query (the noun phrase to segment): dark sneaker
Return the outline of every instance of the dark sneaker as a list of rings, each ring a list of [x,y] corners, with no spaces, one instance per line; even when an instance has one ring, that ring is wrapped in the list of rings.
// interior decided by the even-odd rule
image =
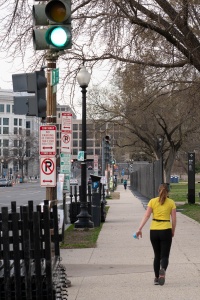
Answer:
[[[154,285],[159,285],[159,283],[158,278],[155,278],[154,281]]]
[[[164,285],[165,281],[165,271],[162,267],[159,272],[159,278],[158,279],[159,285]]]

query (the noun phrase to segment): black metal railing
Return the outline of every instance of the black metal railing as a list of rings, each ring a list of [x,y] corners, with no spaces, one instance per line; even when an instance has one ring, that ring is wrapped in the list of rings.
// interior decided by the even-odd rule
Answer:
[[[49,201],[45,200],[43,210],[39,204],[34,212],[33,201],[29,201],[27,206],[21,206],[18,213],[16,207],[16,202],[11,202],[11,212],[8,211],[8,207],[2,207],[0,215],[0,300],[34,300],[43,299],[41,300],[67,299],[67,289],[65,269],[60,263],[60,251],[59,244],[61,240],[58,229],[58,220],[57,207],[55,204],[50,210],[49,205]]]
[[[77,216],[80,212],[80,202],[81,186],[77,187],[76,185],[73,190],[71,186],[70,189],[70,197],[69,216],[71,224],[73,224],[78,220]],[[105,222],[106,217],[106,213],[105,206],[107,202],[106,203],[105,194],[105,186],[103,185],[102,184],[99,193],[100,191],[100,199],[101,199],[100,203],[101,207],[100,206],[101,214],[101,222]],[[88,184],[87,201],[88,208],[88,212],[91,216],[91,221],[92,219],[92,189],[90,184]]]

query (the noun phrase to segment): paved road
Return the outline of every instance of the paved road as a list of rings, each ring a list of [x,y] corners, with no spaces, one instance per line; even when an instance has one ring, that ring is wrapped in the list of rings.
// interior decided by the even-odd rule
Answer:
[[[5,206],[10,208],[11,207],[11,203],[12,201],[16,201],[17,203],[17,207],[22,206],[27,204],[29,200],[33,200],[34,201],[34,205],[38,205],[39,204],[45,199],[46,195],[46,190],[43,186],[43,189],[38,182],[32,182],[34,183],[29,183],[17,184],[12,187],[0,187],[0,208],[4,206],[5,208]]]

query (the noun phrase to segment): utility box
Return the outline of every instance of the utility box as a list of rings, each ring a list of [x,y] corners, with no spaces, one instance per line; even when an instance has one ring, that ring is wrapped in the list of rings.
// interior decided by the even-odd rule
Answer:
[[[101,223],[101,187],[100,182],[101,178],[100,176],[92,175],[91,174],[92,184],[92,197],[91,210],[92,220],[94,224],[94,227],[99,227]]]

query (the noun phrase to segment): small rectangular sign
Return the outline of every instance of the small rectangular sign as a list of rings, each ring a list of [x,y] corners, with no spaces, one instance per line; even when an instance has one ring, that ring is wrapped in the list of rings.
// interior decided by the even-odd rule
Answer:
[[[79,151],[78,154],[78,159],[76,160],[80,161],[84,161],[84,151]]]
[[[44,187],[55,187],[56,185],[56,158],[54,157],[41,157],[40,160],[40,185]]]
[[[71,154],[71,146],[72,142],[71,144],[72,135],[71,133],[61,132],[61,152],[63,153],[67,153]]]
[[[52,69],[51,72],[51,86],[53,86],[59,83],[59,68],[55,68],[57,69]]]
[[[72,113],[68,112],[62,112],[61,121],[61,132],[65,132],[70,133],[72,132]]]
[[[56,126],[54,125],[48,125],[44,126],[40,126],[40,149],[39,151],[40,155],[56,155]]]

